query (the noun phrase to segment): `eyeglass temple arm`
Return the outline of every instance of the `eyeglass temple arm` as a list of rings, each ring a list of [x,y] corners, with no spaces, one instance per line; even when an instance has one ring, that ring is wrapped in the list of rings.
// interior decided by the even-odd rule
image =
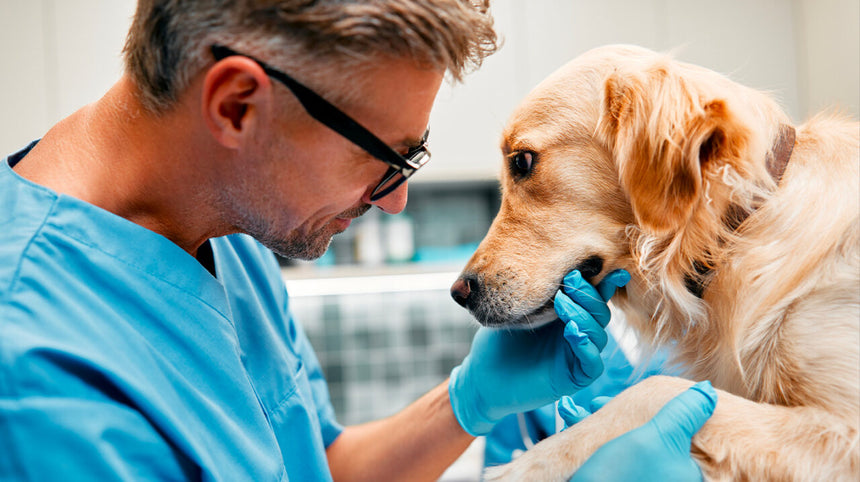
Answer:
[[[311,116],[323,124],[340,134],[372,155],[395,167],[407,170],[416,170],[406,160],[368,130],[324,99],[316,93],[286,74],[273,68],[261,60],[234,51],[228,47],[213,44],[211,51],[216,60],[221,60],[230,56],[243,56],[251,59],[258,63],[268,75],[281,82],[288,87]]]

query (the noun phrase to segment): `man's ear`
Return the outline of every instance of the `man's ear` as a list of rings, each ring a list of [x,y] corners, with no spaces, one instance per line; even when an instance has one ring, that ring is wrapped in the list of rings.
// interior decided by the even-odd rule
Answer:
[[[239,56],[235,56],[219,61],[206,72],[203,82],[202,101],[202,112],[208,128],[216,140],[226,147],[231,148],[239,147],[243,141],[256,126],[261,112],[270,104],[262,101],[271,94],[271,81],[261,67],[252,60]]]
[[[746,129],[730,112],[724,100],[718,99],[702,100],[681,77],[671,71],[669,65],[659,65],[645,72],[623,73],[615,72],[605,80],[603,87],[602,108],[597,134],[611,152],[618,168],[621,186],[627,193],[639,226],[657,234],[667,232],[686,224],[695,206],[703,198],[704,180],[708,172],[726,163],[735,164],[744,151],[747,140]]]

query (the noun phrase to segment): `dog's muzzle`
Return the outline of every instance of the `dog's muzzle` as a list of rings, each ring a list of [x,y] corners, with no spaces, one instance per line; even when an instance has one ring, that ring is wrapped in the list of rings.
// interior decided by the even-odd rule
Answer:
[[[450,291],[453,299],[461,306],[469,310],[472,315],[484,326],[516,328],[534,328],[557,319],[557,315],[554,310],[552,298],[548,299],[543,305],[527,315],[513,315],[509,312],[510,307],[500,306],[493,302],[492,297],[475,274],[463,273],[452,286]]]

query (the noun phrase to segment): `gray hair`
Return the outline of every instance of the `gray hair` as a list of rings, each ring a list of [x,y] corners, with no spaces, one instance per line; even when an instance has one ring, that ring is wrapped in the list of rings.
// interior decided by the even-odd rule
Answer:
[[[420,65],[448,72],[456,80],[461,80],[467,72],[479,67],[484,58],[497,50],[498,46],[487,0],[140,0],[124,49],[126,72],[137,85],[143,105],[154,112],[162,112],[172,107],[197,73],[212,61],[208,48],[215,43],[220,43],[280,66],[290,66],[293,72],[301,71],[305,80],[319,74],[319,66],[325,63],[336,66],[343,73],[381,57],[409,59]]]

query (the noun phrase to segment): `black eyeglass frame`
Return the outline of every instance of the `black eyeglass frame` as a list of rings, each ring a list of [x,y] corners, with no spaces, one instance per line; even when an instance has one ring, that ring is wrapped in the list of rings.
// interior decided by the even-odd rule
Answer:
[[[241,56],[251,59],[261,67],[267,75],[285,85],[296,97],[309,115],[361,148],[371,155],[390,166],[380,182],[371,193],[370,200],[377,201],[395,190],[405,181],[430,160],[430,154],[426,143],[429,131],[425,132],[419,146],[411,147],[404,157],[349,116],[312,90],[285,73],[252,56],[237,52],[228,47],[216,44],[211,46],[211,51],[215,59],[219,61],[231,56]],[[399,175],[399,179],[394,178]]]

